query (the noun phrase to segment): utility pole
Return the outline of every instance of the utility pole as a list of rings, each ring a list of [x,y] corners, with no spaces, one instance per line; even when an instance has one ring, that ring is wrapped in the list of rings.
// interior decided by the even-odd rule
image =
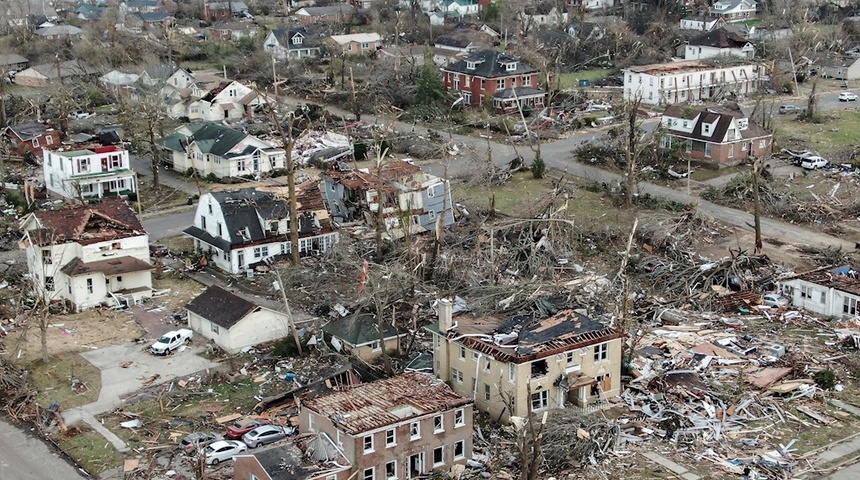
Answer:
[[[285,133],[284,128],[277,116],[275,111],[274,106],[270,106],[270,114],[272,122],[274,123],[282,139],[286,157],[285,162],[288,180],[289,210],[289,221],[291,252],[291,260],[294,265],[298,265],[300,260],[299,243],[298,224],[299,220],[297,210],[295,182],[295,168],[292,153],[294,142],[292,134],[292,117],[288,115],[288,126],[289,134]]]
[[[754,161],[753,170],[753,183],[754,205],[754,218],[755,240],[754,254],[761,254],[763,246],[761,231],[761,210],[759,186],[760,184],[760,177],[762,165],[762,158],[756,157]]]

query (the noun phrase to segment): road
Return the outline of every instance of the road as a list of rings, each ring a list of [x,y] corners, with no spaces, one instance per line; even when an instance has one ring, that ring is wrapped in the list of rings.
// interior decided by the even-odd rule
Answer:
[[[68,463],[66,459],[50,449],[41,439],[22,431],[18,428],[0,419],[0,479],[31,480],[40,480],[53,479],[72,480],[76,478],[87,478],[79,470]]]

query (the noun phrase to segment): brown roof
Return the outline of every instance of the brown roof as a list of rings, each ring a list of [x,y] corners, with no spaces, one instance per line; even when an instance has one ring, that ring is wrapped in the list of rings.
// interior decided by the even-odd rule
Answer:
[[[348,387],[344,390],[302,401],[302,407],[332,419],[336,427],[351,435],[359,434],[432,413],[441,412],[472,404],[472,399],[457,394],[446,384],[434,376],[427,374],[407,372],[397,376],[374,382]]]
[[[375,168],[371,168],[371,173],[366,173],[355,169],[342,171],[333,169],[326,171],[326,175],[336,180],[343,185],[348,188],[359,190],[364,190],[376,188],[378,181]],[[382,178],[383,182],[388,182],[405,178],[410,177],[421,170],[419,166],[404,162],[391,162],[382,166]]]
[[[76,242],[83,245],[137,236],[146,234],[140,221],[129,205],[122,198],[106,198],[97,203],[72,206],[56,210],[49,210],[37,211],[32,214],[38,221],[40,227],[29,232],[31,240],[38,245],[48,245],[71,242]]]
[[[699,46],[709,46],[717,48],[742,48],[750,42],[741,35],[724,27],[721,27],[712,31],[696,37],[690,40],[689,44]]]
[[[111,276],[142,271],[150,270],[154,267],[148,263],[134,257],[126,256],[91,262],[83,262],[80,258],[76,257],[60,269],[65,275],[73,276],[82,275],[97,272],[102,273],[106,276]]]

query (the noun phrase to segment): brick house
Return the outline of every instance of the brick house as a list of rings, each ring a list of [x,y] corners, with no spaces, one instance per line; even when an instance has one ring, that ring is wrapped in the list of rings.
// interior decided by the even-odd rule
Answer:
[[[668,107],[662,116],[661,126],[667,130],[660,140],[660,148],[666,150],[675,150],[681,157],[711,162],[721,165],[733,165],[738,164],[748,157],[760,157],[769,153],[772,146],[772,134],[767,132],[745,115],[736,104],[728,104],[721,107],[698,110],[685,106],[675,105]]]
[[[718,0],[709,7],[709,15],[722,17],[728,22],[738,22],[756,18],[757,14],[757,2],[753,0]]]
[[[471,53],[464,59],[442,68],[445,89],[459,93],[464,100],[464,104],[474,106],[482,106],[487,98],[492,98],[493,106],[496,111],[502,113],[518,112],[517,102],[524,107],[544,108],[546,92],[538,88],[540,71],[506,54],[495,50],[488,49]]]
[[[233,17],[238,17],[247,16],[248,8],[244,2],[233,0],[231,1],[209,2],[205,2],[203,8],[203,18],[207,21],[218,21],[229,20]]]
[[[473,425],[472,400],[455,392],[444,383],[429,374],[405,373],[394,377],[370,383],[365,383],[326,395],[304,400],[299,415],[300,431],[324,433],[337,445],[351,465],[350,471],[341,473],[336,479],[356,478],[364,480],[403,479],[414,478],[437,469],[447,471],[455,464],[463,464],[471,457]]]
[[[295,14],[302,26],[306,26],[316,23],[338,23],[349,24],[356,12],[355,7],[349,4],[335,4],[335,5],[316,7],[305,7],[298,10]]]
[[[48,125],[37,122],[27,122],[11,126],[7,130],[7,136],[11,144],[12,149],[16,154],[24,156],[31,155],[37,158],[41,158],[43,149],[47,147],[53,148],[59,145],[61,140],[60,132]]]
[[[497,419],[508,421],[511,416],[527,417],[529,413],[554,408],[565,408],[568,404],[578,407],[586,407],[621,394],[621,349],[624,335],[617,330],[571,310],[562,310],[546,319],[524,315],[507,318],[492,316],[477,318],[459,314],[454,324],[452,302],[444,299],[438,302],[438,322],[425,327],[433,336],[433,372],[449,384],[454,391],[474,399],[476,408]]]

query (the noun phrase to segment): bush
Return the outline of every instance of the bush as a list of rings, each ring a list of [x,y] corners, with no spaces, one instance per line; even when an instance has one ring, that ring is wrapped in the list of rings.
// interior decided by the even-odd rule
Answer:
[[[210,172],[206,177],[206,180],[211,183],[218,183],[221,181],[220,180],[214,173]]]
[[[832,390],[836,384],[837,380],[836,374],[833,370],[829,369],[825,369],[815,373],[813,376],[813,380],[815,381],[816,385],[825,390]]]
[[[546,165],[544,161],[541,156],[536,156],[532,164],[530,169],[534,179],[542,179],[544,176],[546,168]]]

